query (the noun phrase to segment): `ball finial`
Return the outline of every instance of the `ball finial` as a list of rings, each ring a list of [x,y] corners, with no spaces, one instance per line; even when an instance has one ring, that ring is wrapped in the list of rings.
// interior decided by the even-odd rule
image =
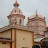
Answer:
[[[16,7],[20,6],[19,5],[17,1],[17,0],[16,1],[13,5]]]

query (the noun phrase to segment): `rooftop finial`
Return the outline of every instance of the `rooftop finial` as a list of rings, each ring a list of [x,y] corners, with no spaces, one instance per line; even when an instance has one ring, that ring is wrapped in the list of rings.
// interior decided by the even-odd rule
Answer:
[[[38,16],[37,11],[36,9],[36,16]]]
[[[37,14],[37,9],[36,12]]]
[[[16,1],[13,5],[16,7],[20,6],[19,5],[17,2],[17,0]]]

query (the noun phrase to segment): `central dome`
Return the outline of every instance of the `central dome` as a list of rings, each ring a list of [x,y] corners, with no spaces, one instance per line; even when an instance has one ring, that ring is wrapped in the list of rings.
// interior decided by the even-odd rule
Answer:
[[[16,14],[23,15],[21,10],[17,7],[19,7],[19,3],[18,5],[17,1],[13,4],[14,8],[11,12],[10,14]]]

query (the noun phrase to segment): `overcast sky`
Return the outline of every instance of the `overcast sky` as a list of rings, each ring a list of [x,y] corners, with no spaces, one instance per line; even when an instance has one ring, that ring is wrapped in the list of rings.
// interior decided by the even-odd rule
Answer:
[[[25,23],[23,24],[26,24],[28,22],[26,21],[28,17],[30,17],[33,13],[34,15],[37,9],[38,11],[38,13],[42,15],[44,17],[45,15],[46,19],[46,23],[48,27],[48,0],[17,0],[20,5],[19,7],[22,11],[26,18],[25,19]],[[8,25],[8,18],[7,17],[10,13],[14,7],[13,5],[16,0],[0,0],[0,28]]]

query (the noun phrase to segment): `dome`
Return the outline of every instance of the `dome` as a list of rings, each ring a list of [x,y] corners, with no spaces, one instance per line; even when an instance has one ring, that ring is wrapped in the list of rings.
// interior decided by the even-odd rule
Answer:
[[[17,7],[19,7],[19,5],[17,1],[12,5],[14,5],[14,9],[12,10],[10,14],[16,14],[23,15],[21,10]]]
[[[40,13],[39,15],[36,9],[36,13],[33,15],[29,17],[29,19],[34,18],[37,16],[40,18],[44,19],[44,18]]]
[[[17,7],[15,7],[11,12],[10,14],[18,14],[23,15],[21,10]]]
[[[44,19],[45,18],[41,15],[37,13],[37,16],[40,18]],[[30,15],[29,19],[37,17],[36,16],[36,14],[35,14],[31,16]]]

